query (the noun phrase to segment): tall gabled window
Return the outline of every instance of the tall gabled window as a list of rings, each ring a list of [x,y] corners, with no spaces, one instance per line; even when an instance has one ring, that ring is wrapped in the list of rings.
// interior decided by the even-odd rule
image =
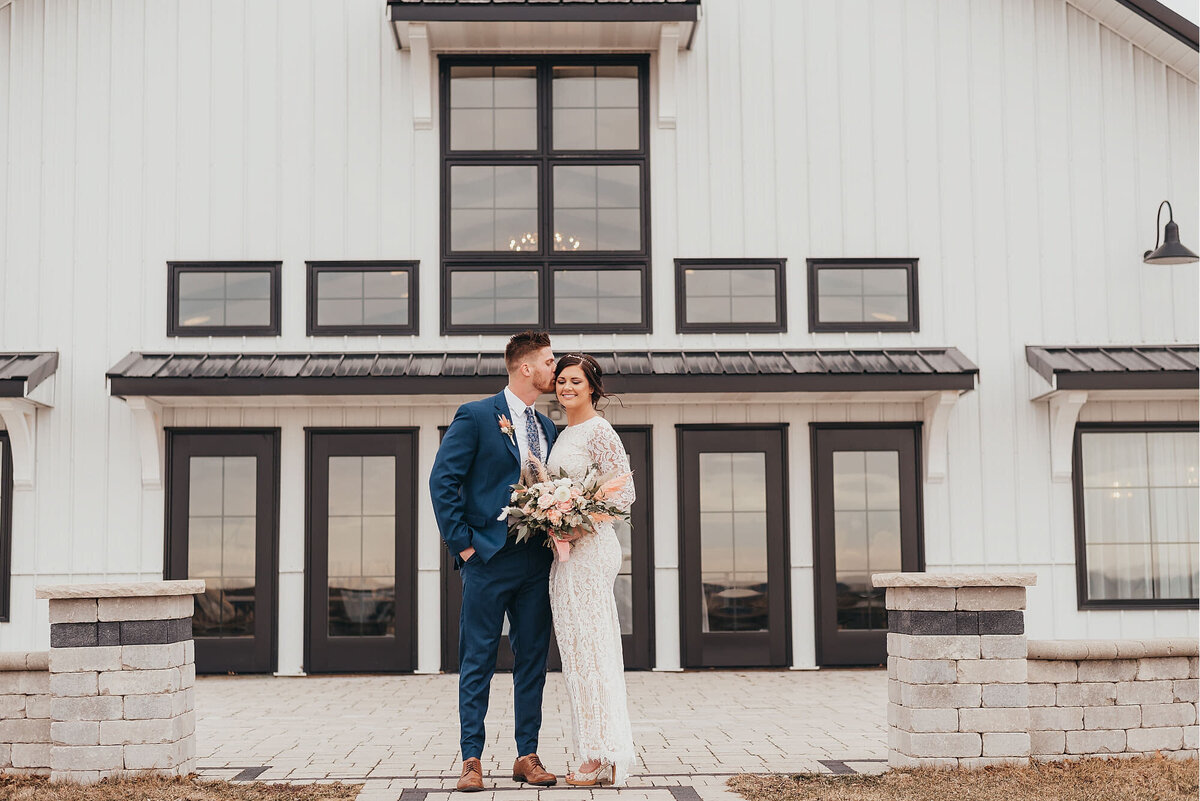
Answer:
[[[1075,502],[1079,607],[1142,607],[1195,606],[1200,595],[1200,524],[1196,510],[1200,501],[1200,450],[1195,423],[1079,424],[1076,429],[1073,477]]]
[[[564,57],[444,58],[441,65],[442,151],[442,331],[447,334],[506,333],[517,327],[536,327],[559,331],[643,332],[650,330],[648,287],[649,235],[649,195],[646,61],[644,57]]]

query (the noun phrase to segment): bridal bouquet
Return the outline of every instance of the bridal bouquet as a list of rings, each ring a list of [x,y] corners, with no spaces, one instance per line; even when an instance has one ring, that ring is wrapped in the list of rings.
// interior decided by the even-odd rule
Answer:
[[[601,475],[598,465],[593,464],[582,481],[574,481],[561,469],[558,476],[552,477],[541,463],[534,460],[532,468],[523,475],[521,482],[513,486],[509,505],[502,509],[498,521],[507,519],[510,530],[515,531],[518,543],[540,532],[547,534],[546,544],[557,553],[559,561],[568,561],[570,548],[569,537],[579,533],[594,533],[598,524],[628,518],[630,514],[618,507],[608,499],[623,487],[632,473]]]

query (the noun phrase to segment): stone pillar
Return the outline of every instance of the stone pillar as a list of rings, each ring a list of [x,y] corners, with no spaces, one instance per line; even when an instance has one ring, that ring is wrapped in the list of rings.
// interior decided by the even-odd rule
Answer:
[[[1030,747],[1025,625],[1026,589],[1037,581],[1034,574],[967,574],[891,573],[873,575],[874,587],[885,587],[888,614],[889,766],[976,767],[1000,763],[1029,763]]]
[[[37,598],[49,598],[50,642],[50,763],[52,780],[92,783],[110,775],[146,772],[185,775],[195,768],[194,649],[192,638],[193,595],[204,591],[204,581],[164,581],[156,582],[41,586],[36,590]]]

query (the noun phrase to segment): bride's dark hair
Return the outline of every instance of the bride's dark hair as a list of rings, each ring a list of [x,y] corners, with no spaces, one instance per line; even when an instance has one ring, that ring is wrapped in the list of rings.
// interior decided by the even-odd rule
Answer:
[[[579,366],[588,382],[591,390],[591,399],[593,408],[596,408],[599,401],[613,395],[604,391],[602,378],[603,373],[596,359],[588,354],[568,353],[561,357],[556,364],[555,373],[556,382],[563,370],[570,366]]]

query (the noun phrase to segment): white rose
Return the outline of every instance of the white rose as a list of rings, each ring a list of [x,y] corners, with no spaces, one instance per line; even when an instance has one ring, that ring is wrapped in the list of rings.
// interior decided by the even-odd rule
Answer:
[[[561,485],[556,488],[553,495],[555,501],[562,502],[570,500],[572,498],[569,486]]]
[[[569,487],[571,482],[571,478],[564,478],[559,479],[554,482],[557,487]]]

